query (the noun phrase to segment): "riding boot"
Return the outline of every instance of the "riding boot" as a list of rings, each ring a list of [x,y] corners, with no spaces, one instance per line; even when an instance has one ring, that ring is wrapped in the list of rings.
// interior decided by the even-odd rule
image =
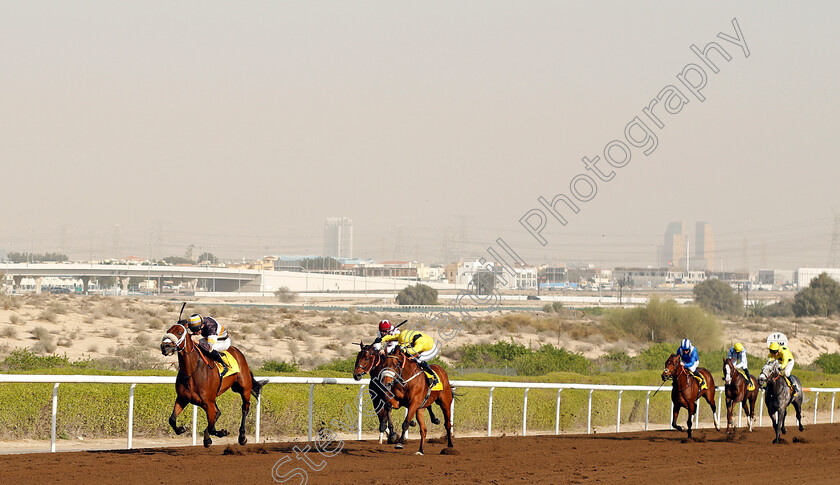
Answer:
[[[429,383],[429,387],[433,387],[438,384],[438,380],[436,374],[432,370],[428,362],[422,361],[424,362],[418,361],[418,365],[420,366],[423,371],[432,376],[431,378],[427,378],[427,382]]]
[[[213,351],[209,353],[209,357],[213,360],[221,364],[222,366],[222,372],[220,373],[220,377],[224,377],[227,373],[229,369],[227,365],[222,358],[220,354],[217,350],[213,350]]]
[[[747,380],[747,383],[748,389],[754,386],[753,385],[753,384],[751,376],[748,369],[744,368],[746,369],[743,369]]]

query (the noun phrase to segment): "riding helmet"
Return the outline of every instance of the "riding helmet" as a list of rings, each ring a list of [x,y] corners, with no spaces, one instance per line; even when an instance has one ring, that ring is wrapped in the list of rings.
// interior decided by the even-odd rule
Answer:
[[[779,351],[781,346],[780,345],[778,342],[771,342],[769,346],[769,350],[772,352],[775,352]]]
[[[743,345],[739,342],[736,342],[733,347],[736,352],[742,352],[744,349]]]
[[[379,331],[385,333],[390,332],[393,328],[393,326],[389,320],[381,320],[379,323]]]
[[[199,331],[203,320],[203,318],[197,313],[190,316],[188,320],[188,327],[190,331],[194,333]]]
[[[692,346],[692,344],[690,340],[688,339],[683,339],[681,343],[681,348],[684,349],[690,349]]]

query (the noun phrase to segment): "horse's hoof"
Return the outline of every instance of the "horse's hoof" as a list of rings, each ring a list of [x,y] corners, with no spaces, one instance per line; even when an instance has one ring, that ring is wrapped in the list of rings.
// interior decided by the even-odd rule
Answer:
[[[388,444],[395,444],[397,441],[396,433],[388,436],[387,441]]]
[[[245,435],[240,435],[238,441],[238,442],[240,445],[244,445],[247,443],[247,439]]]
[[[203,442],[205,448],[209,447],[212,443],[212,439],[208,438],[205,438]]]
[[[786,434],[786,428],[782,428],[781,431],[782,434]]]
[[[176,435],[180,435],[186,432],[186,430],[184,426],[179,426],[175,431]]]
[[[417,421],[413,420],[409,423],[411,427],[415,427],[417,423],[415,422]]]
[[[799,427],[799,431],[801,431],[799,432],[804,431],[804,429],[805,429],[803,425],[800,424]]]
[[[397,443],[395,446],[396,449],[403,449],[404,447],[405,446],[401,443]]]
[[[440,423],[441,422],[439,418],[434,418],[430,420],[432,421],[431,422],[436,425],[439,425]]]
[[[224,429],[221,429],[216,431],[215,436],[220,437],[225,437],[229,435],[229,433],[228,431]]]
[[[414,455],[424,456],[424,453],[419,451],[414,453],[416,454]]]

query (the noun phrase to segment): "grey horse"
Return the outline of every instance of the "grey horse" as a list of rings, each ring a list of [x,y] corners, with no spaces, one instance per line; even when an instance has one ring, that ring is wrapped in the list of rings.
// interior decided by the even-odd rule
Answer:
[[[792,375],[788,377],[796,390],[796,395],[792,399],[790,389],[785,381],[779,362],[774,359],[765,364],[759,377],[759,383],[762,388],[766,388],[764,400],[776,434],[776,438],[772,443],[780,443],[780,433],[786,434],[785,422],[788,406],[793,403],[800,431],[804,431],[801,418],[801,409],[803,397],[802,385],[799,379]]]

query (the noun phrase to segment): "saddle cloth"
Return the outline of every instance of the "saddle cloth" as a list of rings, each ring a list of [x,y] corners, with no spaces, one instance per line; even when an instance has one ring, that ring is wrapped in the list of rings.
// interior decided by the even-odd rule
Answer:
[[[440,378],[440,376],[435,373],[435,377],[437,377],[437,384],[430,388],[431,391],[441,391],[443,388],[442,381]],[[433,377],[429,373],[424,371],[424,374],[430,379]]]
[[[748,385],[747,390],[751,391],[755,389],[755,386],[752,380],[747,378],[746,373],[741,369],[737,369],[737,370],[741,375],[744,379],[748,381]]]
[[[220,353],[221,357],[226,363],[229,369],[227,374],[224,376],[227,377],[233,375],[240,372],[239,362],[227,351],[225,351]],[[222,371],[222,367],[220,363],[216,362],[215,363],[220,376]]]

